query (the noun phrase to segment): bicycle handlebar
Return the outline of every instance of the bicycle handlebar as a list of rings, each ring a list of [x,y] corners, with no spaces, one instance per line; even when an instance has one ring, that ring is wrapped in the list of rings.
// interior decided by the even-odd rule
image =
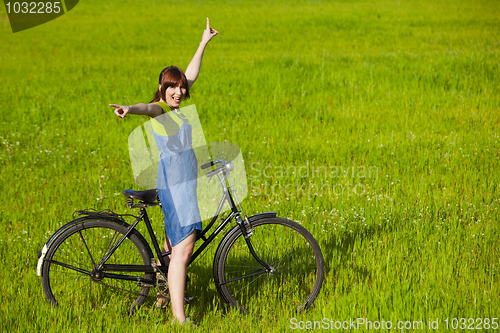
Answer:
[[[222,166],[214,170],[207,173],[207,177],[209,177],[209,178],[221,172],[229,172],[233,170],[234,168],[234,164],[231,162],[226,163],[225,161],[221,160],[216,160],[218,161],[213,161],[206,164],[202,166],[202,168],[207,165],[211,163],[214,163],[211,165],[221,162],[222,164]]]
[[[201,169],[205,169],[216,164],[221,163],[222,163],[222,166],[226,165],[225,164],[225,162],[226,161],[218,159],[220,160],[211,161],[201,166]]]

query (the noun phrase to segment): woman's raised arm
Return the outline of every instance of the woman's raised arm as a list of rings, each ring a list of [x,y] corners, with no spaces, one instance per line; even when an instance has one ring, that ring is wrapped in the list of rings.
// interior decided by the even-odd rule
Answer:
[[[210,28],[209,20],[207,16],[207,26],[203,33],[202,40],[193,58],[187,68],[185,72],[186,77],[188,81],[189,89],[194,83],[198,77],[200,69],[204,51],[208,42],[219,33],[214,29]]]

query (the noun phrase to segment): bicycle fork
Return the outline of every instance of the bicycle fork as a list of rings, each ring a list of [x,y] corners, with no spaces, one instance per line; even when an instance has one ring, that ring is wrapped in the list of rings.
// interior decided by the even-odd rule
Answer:
[[[273,273],[274,269],[271,267],[264,261],[259,257],[254,248],[250,240],[250,239],[253,234],[254,229],[250,223],[247,217],[245,215],[245,220],[241,218],[240,214],[236,214],[236,221],[240,227],[246,243],[250,252],[256,261],[264,267],[268,273]]]

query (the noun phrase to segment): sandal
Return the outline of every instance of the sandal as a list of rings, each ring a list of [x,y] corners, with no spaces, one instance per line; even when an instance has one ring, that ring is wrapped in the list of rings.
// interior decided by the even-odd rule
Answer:
[[[171,324],[171,326],[177,325],[193,329],[197,329],[199,327],[187,317],[186,318],[181,324],[175,317],[172,321]]]

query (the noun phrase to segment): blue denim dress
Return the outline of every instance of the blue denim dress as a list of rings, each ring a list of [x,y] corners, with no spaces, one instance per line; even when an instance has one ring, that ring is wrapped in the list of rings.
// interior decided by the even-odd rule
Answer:
[[[164,136],[157,133],[153,127],[153,133],[160,157],[157,180],[158,193],[164,215],[164,223],[166,235],[169,239],[172,247],[177,245],[195,230],[202,230],[202,226],[197,197],[197,159],[192,147],[192,128],[187,118],[178,111],[173,111],[164,103],[159,102],[165,113],[154,120],[159,122],[165,129]]]

